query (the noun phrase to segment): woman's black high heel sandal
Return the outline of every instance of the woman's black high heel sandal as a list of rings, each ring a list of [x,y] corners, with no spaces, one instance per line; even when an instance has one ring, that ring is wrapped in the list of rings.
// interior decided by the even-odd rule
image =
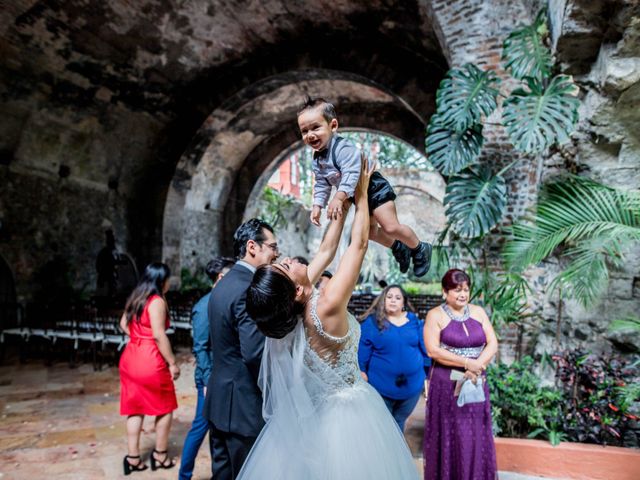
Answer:
[[[176,464],[175,460],[169,458],[167,450],[163,451],[159,451],[155,449],[153,449],[150,459],[151,469],[153,472],[157,469],[168,469],[173,468]],[[164,459],[162,462],[155,458],[155,454],[164,455]]]
[[[136,464],[129,463],[129,459],[138,459],[142,458],[138,455],[134,456],[126,455],[123,460],[124,475],[128,475],[133,472],[137,472],[147,470],[148,466],[140,461]]]

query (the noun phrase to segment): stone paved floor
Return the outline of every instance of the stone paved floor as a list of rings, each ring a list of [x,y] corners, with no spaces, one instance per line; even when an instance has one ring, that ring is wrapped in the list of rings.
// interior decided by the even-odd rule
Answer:
[[[107,367],[96,373],[89,364],[71,370],[66,363],[57,363],[50,367],[43,366],[42,362],[32,361],[24,365],[0,365],[0,480],[33,478],[93,480],[122,478],[122,457],[126,453],[125,426],[123,418],[119,416],[119,385],[117,367]],[[192,420],[196,397],[193,381],[193,366],[190,353],[185,350],[177,353],[183,374],[177,383],[178,405],[170,437],[170,453],[179,456],[184,438]],[[424,405],[421,401],[407,424],[407,438],[420,471],[422,463],[421,441]],[[210,463],[207,449],[203,447],[196,463],[195,479],[206,479]],[[144,456],[148,457],[153,445],[152,424],[149,417],[145,422],[141,445]],[[139,473],[134,478],[173,479],[177,477],[177,467],[171,470]],[[501,473],[500,480],[532,480],[537,477],[518,476],[514,474]]]

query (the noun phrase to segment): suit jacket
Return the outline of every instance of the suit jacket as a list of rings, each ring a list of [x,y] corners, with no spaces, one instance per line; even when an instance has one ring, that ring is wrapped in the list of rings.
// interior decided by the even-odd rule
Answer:
[[[258,436],[264,424],[262,416],[262,395],[257,383],[265,338],[257,329],[255,323],[246,312],[246,292],[254,274],[244,266],[236,263],[226,275],[221,279],[213,290],[209,301],[208,312],[213,360],[212,372],[209,379],[203,414],[219,430],[238,434],[244,436]]]

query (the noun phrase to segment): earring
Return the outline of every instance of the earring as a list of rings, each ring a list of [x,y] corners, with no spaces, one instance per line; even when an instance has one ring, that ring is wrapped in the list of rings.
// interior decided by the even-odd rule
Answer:
[[[444,293],[442,296],[443,301],[444,300],[446,300],[446,296]]]

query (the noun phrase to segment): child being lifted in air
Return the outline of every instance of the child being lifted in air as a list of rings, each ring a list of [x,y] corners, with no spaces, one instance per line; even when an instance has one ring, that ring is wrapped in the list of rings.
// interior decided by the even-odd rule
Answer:
[[[319,227],[321,211],[327,204],[333,186],[337,188],[337,192],[328,204],[327,219],[335,219],[342,215],[342,203],[353,196],[360,175],[361,153],[353,143],[337,135],[338,121],[334,105],[321,98],[308,98],[298,115],[298,123],[303,141],[313,149],[313,170],[315,177],[313,197],[313,209],[310,217],[313,224]],[[428,243],[420,241],[414,231],[408,226],[399,223],[394,200],[396,196],[390,183],[377,171],[372,174],[368,190],[369,211],[371,218],[369,239],[391,249],[402,273],[407,273],[412,259],[414,274],[419,277],[424,276],[428,271],[430,266],[432,246]]]

